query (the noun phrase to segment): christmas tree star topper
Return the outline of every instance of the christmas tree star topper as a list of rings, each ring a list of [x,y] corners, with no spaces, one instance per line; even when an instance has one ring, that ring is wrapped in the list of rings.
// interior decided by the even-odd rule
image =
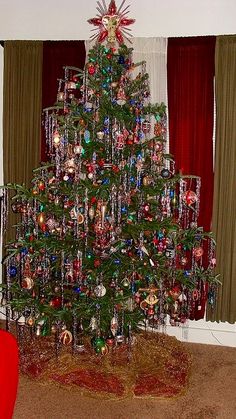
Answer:
[[[102,5],[98,0],[97,5],[98,3],[97,9],[99,13],[98,17],[93,18],[88,20],[88,22],[94,25],[100,27],[93,29],[97,32],[90,38],[97,39],[98,42],[102,42],[107,39],[108,43],[113,44],[117,41],[120,45],[124,42],[124,38],[128,39],[130,29],[123,28],[134,23],[136,19],[131,19],[127,18],[128,10],[129,6],[127,6],[122,10],[125,0],[123,0],[118,10],[114,0],[111,0],[109,6],[107,7],[104,0],[102,0]]]

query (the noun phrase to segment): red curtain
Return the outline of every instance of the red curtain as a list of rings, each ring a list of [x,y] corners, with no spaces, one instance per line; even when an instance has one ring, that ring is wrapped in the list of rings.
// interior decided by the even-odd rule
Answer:
[[[205,231],[209,231],[211,227],[213,192],[213,134],[214,112],[214,68],[215,40],[214,36],[207,37],[168,38],[167,65],[168,103],[169,119],[169,127],[170,151],[176,163],[176,170],[186,174],[196,175],[201,177],[201,190],[200,211],[198,225],[203,227]],[[192,319],[199,319],[204,317],[207,294],[207,290],[202,283],[201,296],[201,303],[198,302],[193,309]]]
[[[64,75],[63,66],[72,66],[83,69],[85,62],[85,48],[84,41],[45,41],[43,44],[43,64],[42,87],[42,107],[45,108],[53,105],[56,101],[58,87],[58,83],[57,79],[63,79]],[[47,161],[45,139],[44,130],[42,129],[41,161]]]
[[[169,121],[170,151],[173,155],[176,163],[176,169],[185,174],[197,175],[201,177],[201,196],[199,222],[199,226],[203,226],[206,231],[210,231],[212,212],[213,182],[213,140],[214,96],[214,67],[215,37],[209,36],[204,37],[174,38],[168,38],[167,72]]]

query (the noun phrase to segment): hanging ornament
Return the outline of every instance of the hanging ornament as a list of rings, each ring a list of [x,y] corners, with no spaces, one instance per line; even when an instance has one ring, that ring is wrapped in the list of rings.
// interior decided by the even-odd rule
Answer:
[[[169,179],[171,176],[171,172],[166,168],[165,168],[161,170],[161,176],[165,179]]]
[[[105,133],[102,131],[98,131],[97,133],[97,137],[100,141],[101,140],[104,138]]]
[[[193,255],[197,258],[195,259],[200,259],[202,256],[204,252],[203,248],[199,246],[199,247],[194,248],[193,251]]]
[[[141,125],[142,130],[144,134],[148,134],[150,132],[151,126],[151,125],[150,121],[146,120],[144,120]]]
[[[90,207],[88,213],[90,220],[94,220],[93,219],[95,215],[95,211],[94,207]]]
[[[89,327],[92,331],[97,330],[98,326],[98,321],[95,316],[93,316],[90,321]]]
[[[50,306],[55,308],[59,308],[61,307],[61,303],[62,303],[61,297],[56,296],[52,298],[49,304],[50,304]]]
[[[17,274],[17,267],[16,266],[12,266],[12,264],[9,268],[8,272],[9,272],[10,277],[12,277],[12,278],[16,276]]]
[[[88,72],[90,75],[94,75],[96,71],[96,67],[92,64],[89,63],[88,66]]]
[[[182,200],[189,206],[190,206],[198,201],[198,198],[196,193],[190,190],[187,191],[182,194]]]
[[[80,145],[75,145],[74,148],[74,153],[80,155],[82,154],[84,150],[82,146]]]
[[[71,174],[75,172],[76,166],[75,160],[72,157],[71,159],[67,159],[64,164],[64,168],[66,172],[71,173]]]
[[[58,130],[55,130],[53,134],[53,140],[54,146],[58,146],[60,143],[60,136]]]
[[[24,277],[22,280],[22,284],[21,282],[22,288],[27,289],[29,290],[33,288],[34,284],[34,282],[32,278],[30,277]]]
[[[125,92],[123,87],[120,87],[117,94],[117,99],[116,101],[118,105],[123,106],[126,102],[126,97]]]
[[[95,18],[89,19],[88,23],[98,27],[97,33],[90,38],[95,39],[97,38],[98,42],[103,42],[106,38],[110,44],[114,44],[117,40],[120,44],[124,42],[124,37],[127,38],[127,32],[124,33],[123,27],[129,26],[135,22],[135,20],[125,17],[128,12],[127,10],[129,6],[124,9],[123,10],[124,0],[118,11],[114,0],[111,0],[109,6],[107,7],[104,1],[102,6],[100,2],[97,2],[98,6],[97,9],[100,14]]]
[[[42,212],[38,215],[37,220],[38,223],[41,227],[42,223],[43,225],[45,221],[45,214]]]
[[[95,295],[100,298],[101,297],[105,296],[106,293],[106,289],[103,284],[100,284],[96,286],[94,290]]]
[[[87,130],[85,130],[84,133],[84,139],[86,144],[90,143],[90,132]]]
[[[65,330],[60,334],[59,339],[62,344],[67,345],[71,344],[72,340],[72,334],[69,330]]]
[[[111,332],[113,336],[116,336],[117,331],[118,327],[118,321],[117,316],[115,316],[111,319],[111,323],[110,326]]]
[[[104,338],[99,336],[94,338],[93,338],[91,342],[93,347],[94,347],[96,353],[99,354],[106,355],[108,353],[108,349]]]
[[[116,341],[118,344],[122,344],[124,341],[124,334],[123,334],[121,329],[120,328],[117,332],[116,337]]]

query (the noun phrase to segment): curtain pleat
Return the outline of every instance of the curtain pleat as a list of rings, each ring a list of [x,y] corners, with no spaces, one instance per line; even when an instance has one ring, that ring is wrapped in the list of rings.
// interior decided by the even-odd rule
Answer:
[[[42,42],[38,41],[6,41],[4,44],[4,76],[3,99],[3,141],[4,171],[4,183],[23,183],[29,186],[32,175],[32,170],[39,165],[40,157],[41,117],[42,67]],[[15,221],[15,217],[10,210],[9,217],[9,225],[13,225]],[[9,227],[7,234],[6,240],[12,237],[12,232]]]
[[[216,67],[216,148],[213,209],[213,221],[212,225],[217,244],[217,271],[221,276],[222,285],[219,289],[216,312],[209,314],[209,319],[219,321],[226,321],[233,324],[236,320],[236,194],[236,177],[235,173],[236,167],[236,35],[232,36],[217,36],[215,61]]]

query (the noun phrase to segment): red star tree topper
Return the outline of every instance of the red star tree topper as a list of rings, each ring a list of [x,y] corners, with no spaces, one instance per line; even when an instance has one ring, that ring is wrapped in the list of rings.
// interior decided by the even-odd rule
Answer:
[[[99,13],[98,17],[93,18],[88,20],[89,23],[99,28],[93,29],[97,32],[90,38],[97,39],[98,42],[102,42],[107,39],[108,43],[113,44],[117,41],[120,44],[124,43],[124,38],[128,39],[130,29],[126,27],[134,23],[136,19],[131,19],[127,18],[129,6],[123,7],[126,0],[123,0],[118,10],[114,0],[111,0],[109,6],[107,7],[104,0],[102,0],[102,5],[98,0],[97,5],[98,3],[97,9]]]

